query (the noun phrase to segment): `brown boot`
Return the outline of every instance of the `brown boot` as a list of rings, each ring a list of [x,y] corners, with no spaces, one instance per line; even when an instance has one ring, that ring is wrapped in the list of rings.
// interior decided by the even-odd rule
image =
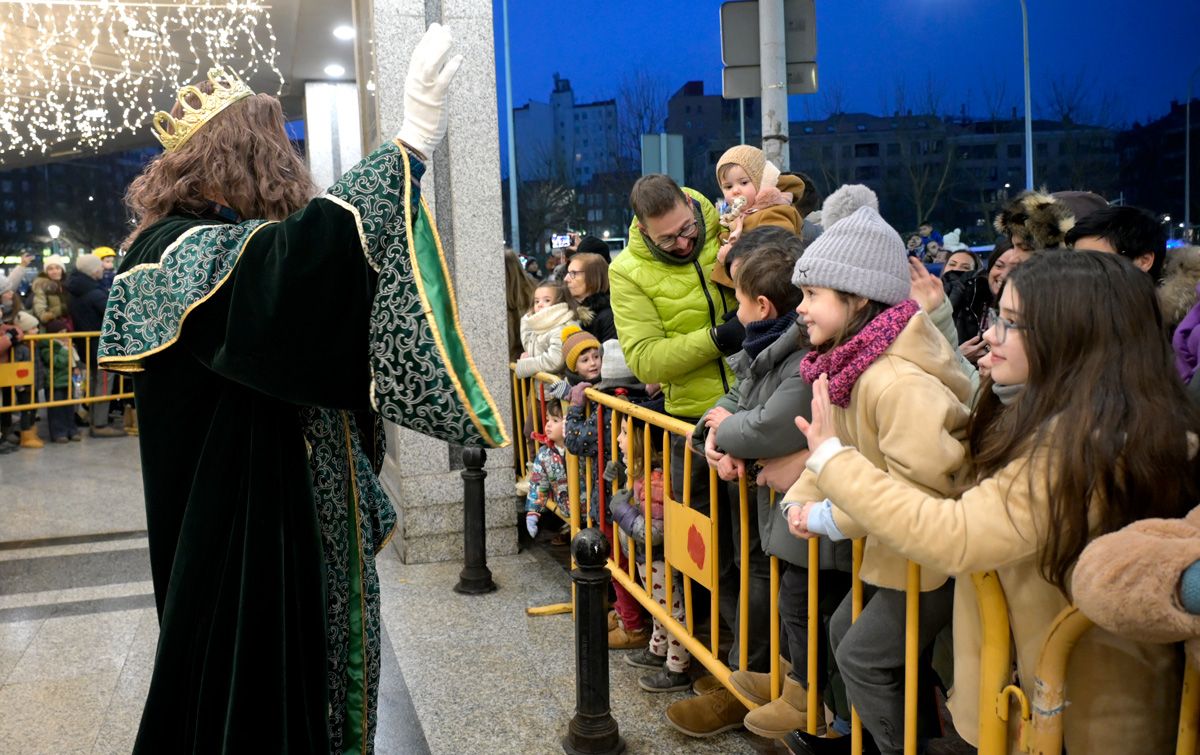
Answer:
[[[647,646],[649,641],[649,632],[644,629],[636,631],[629,631],[622,625],[608,632],[609,645],[609,649],[632,649],[643,648]]]
[[[126,406],[124,412],[124,426],[125,430],[128,435],[138,435],[138,429],[136,412],[136,408],[131,406]]]
[[[711,693],[724,687],[715,676],[709,674],[698,679],[693,683],[692,688],[693,693],[697,695],[703,695]]]
[[[740,670],[732,672],[730,679],[730,685],[740,694],[757,705],[765,705],[771,701],[771,693],[770,674]],[[780,657],[780,675],[786,679],[792,665]]]
[[[723,688],[707,694],[688,698],[670,705],[666,711],[668,722],[682,733],[694,737],[710,737],[734,729],[740,728],[748,710],[731,692]]]
[[[755,734],[772,739],[782,739],[792,731],[807,728],[807,692],[801,684],[789,676],[785,678],[781,696],[777,699],[750,712],[745,719],[745,727]],[[826,731],[823,713],[823,704],[818,696],[818,719],[816,734],[823,735]]]
[[[35,428],[20,431],[20,438],[19,445],[23,448],[38,449],[44,447],[44,443],[39,437]]]

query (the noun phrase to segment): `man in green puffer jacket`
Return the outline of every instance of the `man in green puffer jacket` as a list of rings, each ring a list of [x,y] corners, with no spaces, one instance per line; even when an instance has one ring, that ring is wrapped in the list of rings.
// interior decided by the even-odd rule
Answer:
[[[740,350],[744,330],[735,318],[724,319],[738,307],[732,293],[709,280],[720,244],[718,212],[700,193],[679,187],[668,176],[657,174],[639,178],[630,195],[635,217],[629,229],[629,244],[610,266],[611,304],[620,342],[630,368],[642,382],[662,384],[668,414],[687,420],[696,420],[730,389],[735,378],[721,357]]]
[[[693,424],[732,387],[736,379],[722,357],[741,350],[746,331],[735,316],[737,305],[734,294],[709,280],[719,247],[719,216],[712,204],[696,191],[680,188],[670,177],[659,174],[641,177],[634,186],[629,199],[635,216],[629,231],[630,243],[609,267],[611,304],[620,343],[630,369],[642,382],[662,384],[668,414]],[[738,604],[740,549],[738,494],[721,483],[717,498],[721,519],[719,553],[720,618],[731,627],[733,647],[727,664],[738,669]],[[714,692],[677,702],[667,709],[668,722],[690,736],[708,736],[741,726],[747,709],[723,687]],[[708,466],[697,457],[692,465],[691,507],[709,513]],[[684,438],[672,436],[672,496],[682,501],[683,459],[690,452]],[[748,671],[767,671],[767,647],[750,633]]]

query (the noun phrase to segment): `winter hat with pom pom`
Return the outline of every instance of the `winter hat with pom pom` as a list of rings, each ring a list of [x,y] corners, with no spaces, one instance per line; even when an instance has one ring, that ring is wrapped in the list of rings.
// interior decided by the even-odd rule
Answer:
[[[861,206],[850,215],[827,227],[822,235],[813,242],[796,264],[792,281],[795,286],[833,289],[890,305],[897,304],[910,297],[911,285],[905,245],[898,233],[871,206]]]
[[[876,193],[865,185],[857,184],[847,184],[840,187],[829,195],[823,203],[821,213],[821,223],[826,230],[842,219],[850,216],[861,207],[868,207],[879,213],[879,202]]]

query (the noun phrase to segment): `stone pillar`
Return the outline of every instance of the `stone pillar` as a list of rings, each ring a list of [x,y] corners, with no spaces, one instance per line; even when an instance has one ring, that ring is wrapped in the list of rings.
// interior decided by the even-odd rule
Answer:
[[[491,0],[355,0],[355,21],[358,32],[357,64],[365,151],[398,132],[402,121],[404,84],[408,60],[427,24],[436,21],[449,26],[456,40],[455,52],[466,57],[449,92],[449,131],[421,185],[434,214],[456,290],[460,321],[476,364],[511,433],[511,390],[507,362],[506,298],[504,281],[502,208]],[[405,563],[462,559],[463,491],[461,449],[396,426],[388,426],[388,450],[381,477],[400,515],[394,544]],[[487,452],[486,500],[487,550],[490,556],[517,552],[511,448]]]

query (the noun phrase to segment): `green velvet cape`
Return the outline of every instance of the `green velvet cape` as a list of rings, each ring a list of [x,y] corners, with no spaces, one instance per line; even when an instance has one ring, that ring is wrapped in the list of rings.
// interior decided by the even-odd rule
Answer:
[[[363,160],[324,195],[283,221],[225,222],[216,217],[170,216],[145,229],[130,246],[108,301],[98,360],[107,369],[134,373],[152,573],[161,627],[155,667],[135,749],[143,753],[269,751],[307,753],[372,752],[380,665],[379,589],[374,560],[395,526],[395,513],[376,477],[382,444],[378,416],[456,444],[498,446],[509,442],[497,410],[476,370],[457,321],[454,295],[434,225],[418,193],[423,167],[398,143],[388,143]]]

